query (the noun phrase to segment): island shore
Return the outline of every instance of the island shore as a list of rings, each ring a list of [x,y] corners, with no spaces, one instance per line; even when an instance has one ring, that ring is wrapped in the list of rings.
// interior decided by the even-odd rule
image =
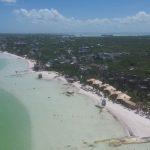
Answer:
[[[127,136],[133,136],[142,138],[143,137],[150,137],[150,120],[146,118],[145,117],[135,113],[135,111],[129,109],[119,104],[114,103],[111,101],[107,99],[107,104],[105,108],[105,110],[111,113],[122,125],[125,130],[126,130]],[[80,94],[83,94],[91,98],[95,103],[95,105],[100,103],[102,98],[102,95],[101,97],[96,94],[95,93],[90,91],[86,91],[82,89],[82,85],[78,82],[76,82],[71,85],[73,85],[77,88],[78,88]],[[43,79],[47,80],[51,80],[55,79],[64,81],[64,83],[67,83],[67,80],[62,76],[61,76],[56,72],[50,71],[52,72],[44,71],[39,71],[41,72],[36,72],[37,76],[40,73],[42,73]],[[34,61],[12,54],[5,52],[4,53],[10,56],[15,57],[21,59],[25,59],[28,63],[28,71],[30,72],[34,71],[32,69],[34,65]]]
[[[134,113],[136,112],[125,107],[120,104],[113,103],[113,102],[108,99],[107,100],[107,104],[105,108],[106,110],[107,111],[112,114],[115,119],[120,122],[123,127],[125,130],[127,134],[127,136],[144,137],[150,137],[150,120],[144,117],[145,116],[139,116],[141,115]],[[82,89],[82,84],[81,86],[80,82],[75,82],[71,84],[73,85],[77,88],[78,88],[80,94],[83,94],[89,97],[94,101],[95,105],[96,105],[102,102],[101,101],[102,97],[99,96],[93,92],[89,91],[86,91]],[[43,77],[43,79],[48,80],[50,80],[55,79],[65,81],[63,82],[67,83],[67,81],[64,76],[59,76],[57,72],[50,71],[52,72],[44,71],[40,71],[42,72],[37,72],[37,74],[40,73],[42,73]]]
[[[8,56],[13,57],[19,59],[27,60],[26,61],[28,64],[28,71],[32,72],[33,70],[33,69],[35,62],[34,60],[30,60],[20,56],[6,52],[1,52],[0,50],[0,53],[2,53]]]
[[[107,110],[120,122],[125,129],[127,133],[128,136],[145,137],[149,137],[150,135],[150,120],[144,117],[145,116],[140,116],[140,115],[135,113],[135,111],[129,109],[119,104],[114,103],[111,101],[107,99],[107,104],[105,108]],[[97,103],[100,103],[101,99],[98,95],[93,92],[83,91],[85,90],[81,89],[81,86],[79,82],[77,82],[73,84],[80,89],[80,93],[84,94],[88,96],[94,100],[96,104]]]
[[[121,123],[121,124],[125,130],[127,134],[127,136],[133,136],[142,138],[143,137],[150,137],[150,120],[146,118],[144,117],[146,116],[140,116],[140,115],[135,113],[135,111],[134,111],[123,106],[124,105],[114,103],[108,99],[107,100],[107,106],[106,104],[105,110],[112,114],[115,119]],[[102,97],[99,96],[95,93],[90,91],[86,91],[82,89],[82,84],[81,86],[80,82],[75,82],[71,84],[78,88],[80,94],[81,94],[85,95],[89,97],[94,101],[95,105],[96,105],[102,102],[101,101]],[[63,82],[67,83],[67,81],[64,76],[59,76],[57,72],[50,71],[52,72],[44,71],[40,71],[42,72],[37,72],[37,74],[40,73],[42,73],[43,77],[44,78],[42,79],[49,80],[55,79],[65,81]]]

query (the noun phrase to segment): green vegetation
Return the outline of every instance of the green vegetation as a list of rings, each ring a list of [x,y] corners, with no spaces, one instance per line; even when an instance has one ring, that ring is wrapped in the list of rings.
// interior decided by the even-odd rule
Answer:
[[[69,77],[71,77],[84,83],[88,78],[96,78],[101,80],[114,86],[119,90],[121,90],[127,93],[135,99],[135,101],[145,102],[150,102],[150,36],[128,36],[86,37],[79,37],[63,35],[36,34],[19,35],[0,34],[0,51],[6,51],[29,58],[37,60],[37,65],[35,66],[35,70],[54,70]]]

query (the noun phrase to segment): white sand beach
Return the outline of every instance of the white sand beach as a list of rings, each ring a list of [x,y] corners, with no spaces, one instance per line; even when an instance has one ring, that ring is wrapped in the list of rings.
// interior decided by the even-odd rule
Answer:
[[[119,104],[112,103],[112,102],[107,100],[107,105],[105,109],[107,110],[120,122],[127,132],[128,136],[132,135],[138,137],[150,137],[150,119],[145,118],[145,117],[135,113],[134,111],[127,108]],[[37,74],[41,73],[43,77],[43,79],[47,80],[58,79],[56,80],[61,80],[65,83],[67,83],[67,81],[64,77],[59,75],[59,73],[52,71],[39,71],[41,72],[36,72]],[[96,104],[100,103],[101,99],[98,95],[94,93],[89,91],[89,92],[86,91],[81,88],[82,85],[78,82],[74,82],[73,85],[78,88],[80,93],[89,96],[95,103]],[[16,55],[5,52],[5,54],[10,55],[17,58],[24,59],[28,62],[28,66],[30,72],[34,66],[35,61],[27,59],[24,58]]]
[[[133,136],[140,137],[149,137],[150,135],[150,119],[145,118],[144,116],[140,116],[140,115],[135,113],[135,111],[129,109],[119,104],[112,103],[111,101],[107,101],[107,105],[106,108],[112,115],[116,117],[116,118],[125,128],[128,134],[128,135],[133,134]],[[85,94],[92,98],[95,102],[95,103],[99,103],[100,101],[100,97],[94,93],[88,92],[81,89],[81,85],[77,82],[73,84],[79,88],[81,93],[84,94]]]
[[[109,100],[107,98],[107,106],[104,108],[107,110],[120,122],[125,129],[127,133],[127,135],[131,136],[142,137],[150,137],[150,119],[145,118],[144,116],[140,116],[140,115],[135,113],[135,111],[129,109],[119,104],[113,103]],[[78,88],[80,93],[88,96],[96,103],[94,104],[99,104],[101,101],[101,97],[94,93],[89,91],[88,92],[84,90],[81,87],[83,86],[78,82],[74,82],[73,85]],[[44,72],[39,72],[43,74],[43,79],[50,80],[56,78],[61,80],[67,83],[67,80],[62,76],[58,76],[58,74],[59,73],[50,71],[52,72],[42,71]]]

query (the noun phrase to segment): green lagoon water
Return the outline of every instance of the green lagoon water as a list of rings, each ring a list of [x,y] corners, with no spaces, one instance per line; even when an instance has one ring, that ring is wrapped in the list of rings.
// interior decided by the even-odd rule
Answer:
[[[30,150],[30,136],[29,117],[25,111],[23,107],[14,96],[7,92],[1,89],[0,90],[0,150]]]
[[[0,150],[30,150],[30,127],[30,120],[28,114],[25,109],[23,105],[21,104],[17,98],[8,92],[4,90],[2,85],[0,85]],[[6,66],[8,64],[6,59],[0,59],[0,71],[2,71]]]
[[[7,64],[7,63],[6,59],[2,59],[1,57],[0,62],[0,70],[2,70]]]
[[[69,85],[63,84],[65,83],[57,79],[48,81],[44,80],[37,80],[37,74],[33,73],[29,73],[25,72],[27,66],[27,62],[23,60],[14,58],[1,54],[0,57],[0,66],[2,66],[0,72],[0,142],[0,150],[150,150],[150,144],[139,144],[125,145],[118,147],[112,147],[106,141],[95,145],[94,141],[114,138],[118,138],[126,136],[126,134],[124,130],[120,124],[113,116],[106,111],[100,113],[98,109],[94,106],[95,104],[90,98],[84,95],[78,94],[78,89]],[[64,94],[68,89],[75,91],[75,95],[70,97],[69,97]],[[16,76],[15,73],[16,70],[22,74]],[[3,60],[5,63],[2,64]]]

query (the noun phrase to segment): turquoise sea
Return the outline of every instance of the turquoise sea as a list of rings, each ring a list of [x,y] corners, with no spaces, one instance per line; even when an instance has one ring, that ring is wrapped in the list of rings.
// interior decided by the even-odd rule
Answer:
[[[29,116],[25,109],[25,108],[14,95],[4,90],[2,85],[0,85],[0,150],[30,150],[30,141],[31,143],[30,137],[31,139],[30,130],[30,121]],[[7,64],[7,60],[1,58],[0,61],[0,70],[4,69],[5,68]]]
[[[79,94],[77,89],[70,85],[66,84],[62,81],[57,79],[49,80],[37,80],[37,73],[28,73],[26,70],[28,65],[26,61],[21,59],[11,57],[4,54],[0,54],[0,150],[146,150],[150,149],[150,144],[141,144],[123,145],[118,147],[114,147],[104,139],[120,138],[126,136],[126,134],[120,123],[109,113],[106,110],[101,112],[94,105],[96,104],[89,97]],[[69,97],[63,94],[69,90],[75,91],[75,95]],[[99,143],[94,143],[98,140],[105,140]]]
[[[0,70],[4,68],[7,64],[7,63],[6,59],[1,58],[0,61]]]

